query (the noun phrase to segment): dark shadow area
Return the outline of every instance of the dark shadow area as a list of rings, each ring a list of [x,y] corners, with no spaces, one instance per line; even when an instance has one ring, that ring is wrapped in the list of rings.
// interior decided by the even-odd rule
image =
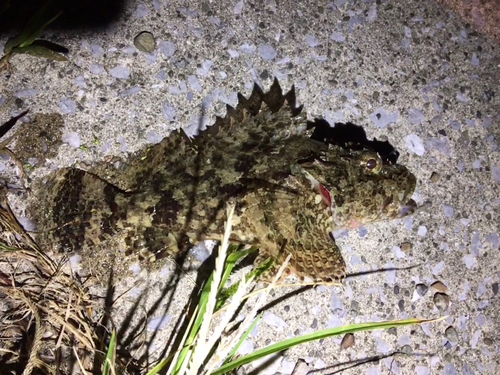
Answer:
[[[0,6],[0,37],[3,37],[7,34],[14,34],[18,33],[38,10],[50,2],[54,16],[61,10],[62,13],[54,22],[47,27],[48,30],[59,31],[63,30],[73,32],[77,32],[83,30],[102,30],[123,16],[126,0],[80,0],[76,1],[58,0],[34,0],[10,1],[10,6],[8,1],[2,0]]]
[[[373,140],[369,140],[363,127],[352,123],[335,123],[333,127],[324,119],[314,119],[316,120],[307,122],[307,129],[314,129],[311,138],[321,142],[337,145],[348,150],[357,150],[370,149],[378,153],[385,162],[396,163],[400,153],[387,141],[380,141],[375,138]]]
[[[340,374],[349,369],[359,367],[365,364],[373,363],[376,364],[380,361],[384,359],[392,357],[398,355],[403,355],[408,356],[413,354],[408,354],[401,351],[395,351],[389,354],[373,356],[369,357],[345,362],[334,365],[329,366],[321,369],[313,370],[309,371],[309,374],[323,373],[329,375]],[[337,369],[332,372],[326,372],[327,370],[331,370],[337,368]],[[392,373],[389,369],[387,373]],[[430,354],[424,354],[427,355],[432,355]],[[393,357],[393,361],[395,360]]]

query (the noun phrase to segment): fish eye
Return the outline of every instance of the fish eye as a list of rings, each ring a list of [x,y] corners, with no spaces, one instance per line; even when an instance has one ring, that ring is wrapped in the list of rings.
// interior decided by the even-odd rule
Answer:
[[[381,159],[376,153],[372,152],[366,152],[368,153],[364,153],[361,157],[361,166],[365,168],[368,172],[372,173],[377,174],[381,171],[383,163]]]
[[[373,169],[377,166],[377,162],[376,160],[372,158],[373,159],[369,159],[366,161],[366,165],[367,169],[373,170],[371,169]]]

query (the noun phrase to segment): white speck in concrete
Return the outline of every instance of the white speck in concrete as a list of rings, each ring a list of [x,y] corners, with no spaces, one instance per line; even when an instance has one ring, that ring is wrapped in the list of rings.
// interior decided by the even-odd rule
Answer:
[[[174,43],[170,41],[160,41],[158,44],[159,51],[167,58],[173,56],[176,50],[176,47]]]
[[[247,340],[244,340],[238,348],[237,351],[239,355],[245,355],[250,353],[254,351],[254,345],[251,341]]]
[[[137,276],[141,270],[139,263],[135,262],[137,263],[134,263],[129,266],[129,270],[133,272],[133,274]]]
[[[467,254],[463,256],[463,260],[467,268],[469,269],[473,268],[477,261],[474,255],[471,254]]]
[[[130,75],[130,72],[128,68],[123,66],[117,66],[111,69],[110,69],[109,73],[112,77],[120,79],[128,79]]]
[[[271,45],[267,44],[262,44],[264,45],[259,45],[258,52],[262,59],[263,58],[265,60],[272,60],[276,57],[277,53],[276,51]]]
[[[35,224],[32,220],[25,216],[22,216],[18,218],[18,220],[21,225],[26,231],[30,232],[35,230]]]
[[[14,93],[14,96],[18,98],[22,98],[35,96],[38,92],[38,89],[23,89],[25,90],[20,90]]]
[[[235,50],[231,49],[227,49],[227,51],[230,56],[230,57],[234,58],[238,58],[239,56],[239,52]]]
[[[76,132],[68,132],[70,133],[66,133],[62,134],[62,142],[65,143],[69,144],[71,147],[76,148],[80,147],[81,143],[79,134]]]
[[[136,12],[136,17],[139,18],[146,16],[148,13],[149,15],[149,9],[147,5],[143,3],[141,3],[137,5]]]
[[[345,36],[342,34],[338,32],[333,32],[330,34],[330,38],[332,41],[339,42],[344,42],[345,40]]]
[[[254,44],[248,43],[242,43],[239,48],[241,52],[245,53],[246,54],[251,54],[255,52],[256,51],[256,47]]]
[[[87,88],[87,87],[84,76],[82,75],[80,75],[76,77],[75,78],[73,81],[74,84],[79,87],[83,88]]]
[[[442,204],[442,206],[443,212],[446,217],[452,217],[454,213],[454,208],[448,205]]]
[[[491,175],[493,179],[497,182],[500,182],[500,167],[496,166],[492,166],[491,169]]]
[[[130,87],[130,88],[123,91],[118,94],[122,97],[126,97],[132,95],[141,91],[141,88],[138,86],[132,86],[134,87]]]
[[[194,90],[198,92],[202,90],[201,84],[200,83],[195,75],[189,75],[187,78],[189,86]]]
[[[202,62],[201,61],[200,68],[197,69],[197,74],[201,76],[204,76],[208,74],[213,64],[213,62],[209,60],[206,60]]]
[[[423,113],[420,109],[416,108],[410,108],[408,111],[408,119],[410,122],[410,123],[414,125],[422,123],[425,119],[425,117]]]
[[[318,45],[319,43],[319,42],[316,36],[312,34],[306,34],[305,38],[306,42],[306,44],[310,47],[314,47]]]
[[[418,375],[430,375],[430,368],[426,366],[416,366],[415,369],[415,373]]]
[[[443,269],[445,265],[444,261],[439,261],[432,269],[432,274],[434,275],[438,275],[442,269]]]
[[[167,315],[152,318],[148,320],[147,327],[150,330],[158,330],[164,328],[168,323],[171,320],[172,316],[168,314],[165,314]]]
[[[368,13],[367,18],[366,16],[367,21],[375,21],[373,20],[377,19],[377,4],[375,3],[373,3],[370,7],[368,11]]]
[[[418,135],[414,134],[411,134],[405,137],[405,143],[408,149],[419,156],[423,156],[425,152],[425,148],[422,140]]]
[[[236,14],[240,14],[242,11],[244,6],[244,2],[243,0],[239,0],[235,5],[233,9],[233,13]]]
[[[101,58],[104,53],[104,49],[99,45],[95,44],[91,44],[89,47],[91,54],[94,58]]]
[[[104,67],[100,64],[95,63],[91,63],[89,66],[89,69],[92,74],[96,74],[96,75],[100,74],[104,72]]]
[[[464,93],[460,92],[458,92],[456,96],[456,99],[461,102],[467,103],[468,101],[468,99]]]
[[[168,102],[163,102],[162,105],[162,113],[165,119],[172,121],[175,119],[176,110],[175,106],[174,106]]]
[[[281,332],[284,328],[288,327],[288,325],[284,320],[273,313],[268,311],[267,311],[263,314],[262,319],[263,321],[270,326],[275,327],[276,331]]]
[[[419,226],[417,232],[418,235],[422,237],[425,237],[427,233],[427,227],[425,226]]]
[[[391,123],[395,123],[397,120],[399,115],[397,111],[393,112],[386,111],[384,108],[380,107],[373,112],[369,115],[369,118],[377,127],[382,128],[386,127],[387,125]]]

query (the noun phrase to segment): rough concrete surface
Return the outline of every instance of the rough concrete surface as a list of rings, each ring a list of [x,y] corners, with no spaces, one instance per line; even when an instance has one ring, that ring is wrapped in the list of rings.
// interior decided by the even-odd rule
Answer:
[[[56,168],[71,165],[87,165],[127,154],[159,141],[173,129],[198,124],[204,105],[203,122],[212,123],[216,114],[223,115],[226,104],[235,105],[237,91],[248,96],[254,81],[267,89],[276,76],[286,90],[294,84],[300,101],[306,108],[309,118],[323,117],[332,123],[350,121],[364,126],[369,137],[388,139],[401,153],[400,159],[417,177],[419,182],[413,198],[422,206],[428,201],[430,206],[405,220],[372,224],[360,229],[336,234],[351,274],[370,270],[397,269],[347,278],[344,288],[323,286],[292,294],[295,289],[277,290],[273,295],[293,294],[270,308],[242,348],[244,352],[290,336],[341,324],[411,317],[448,317],[441,322],[368,333],[355,333],[355,345],[341,351],[339,338],[321,340],[296,347],[266,362],[256,374],[291,373],[299,358],[313,374],[341,372],[347,374],[500,374],[499,252],[500,160],[498,145],[500,135],[499,46],[490,37],[480,34],[455,14],[432,1],[362,1],[336,0],[332,2],[266,1],[128,1],[119,19],[101,31],[47,31],[41,36],[69,48],[68,62],[54,62],[23,55],[12,58],[12,74],[0,77],[0,123],[28,108],[27,126],[39,113],[63,115],[59,152],[47,156],[39,152],[29,160],[33,180]],[[128,278],[118,291],[134,285],[115,315],[126,312],[145,289],[148,297],[138,300],[137,320],[161,296],[157,295],[174,266],[170,264],[160,271],[147,274],[136,264],[137,278]],[[181,309],[192,285],[188,280],[173,298],[173,306],[164,300],[148,319],[150,328],[162,327],[150,352],[161,346],[175,321],[175,312]],[[156,39],[156,49],[151,53],[138,51],[133,45],[135,35],[148,30]],[[32,225],[23,210],[23,198],[13,196],[14,207],[25,225]],[[4,157],[0,162],[0,171],[16,183],[12,163]],[[376,356],[380,358],[353,368],[353,361]]]

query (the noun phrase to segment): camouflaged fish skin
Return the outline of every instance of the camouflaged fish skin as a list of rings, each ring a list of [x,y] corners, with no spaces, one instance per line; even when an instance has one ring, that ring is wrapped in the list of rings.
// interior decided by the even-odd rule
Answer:
[[[256,85],[248,100],[240,94],[237,108],[228,107],[227,114],[191,140],[177,130],[149,150],[145,158],[136,158],[127,167],[131,179],[126,191],[89,172],[74,168],[59,169],[50,175],[38,198],[38,202],[48,202],[38,210],[38,241],[60,251],[80,251],[93,247],[116,247],[128,255],[133,254],[150,259],[179,254],[201,239],[222,239],[227,202],[234,202],[236,206],[231,241],[260,246],[260,257],[274,257],[279,263],[291,252],[290,272],[317,280],[336,280],[345,274],[345,262],[330,233],[334,229],[342,227],[353,228],[365,223],[404,216],[411,212],[411,197],[417,180],[404,166],[383,161],[376,152],[368,149],[353,150],[311,139],[305,125],[306,119],[301,107],[297,107],[294,89],[284,95],[276,80],[267,94]]]

